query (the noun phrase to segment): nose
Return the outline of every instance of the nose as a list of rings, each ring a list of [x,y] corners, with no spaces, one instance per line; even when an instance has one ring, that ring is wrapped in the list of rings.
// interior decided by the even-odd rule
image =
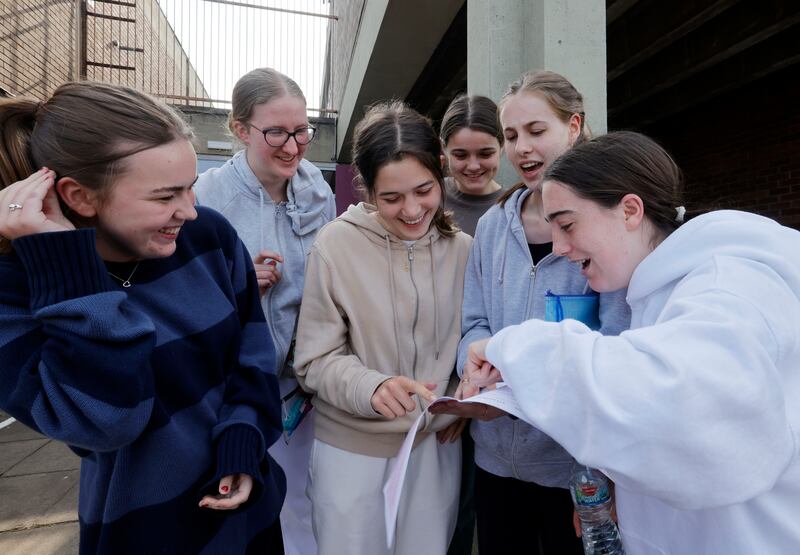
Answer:
[[[180,202],[175,212],[175,217],[184,221],[189,221],[197,218],[197,212],[195,207],[196,199],[194,190],[188,190],[186,195],[181,195]]]
[[[569,243],[560,231],[553,231],[553,237],[552,235],[553,245],[553,253],[557,256],[566,256],[570,252],[571,248]]]
[[[412,195],[408,195],[405,199],[403,206],[403,212],[405,216],[410,217],[417,217],[419,214],[419,208],[420,204],[418,200]]]
[[[298,153],[300,149],[300,145],[297,143],[296,138],[293,136],[288,138],[287,142],[282,146],[282,150],[288,153],[293,155]]]
[[[524,154],[528,153],[533,150],[533,142],[532,138],[521,134],[517,139],[514,145],[515,152],[518,154]]]
[[[480,169],[480,163],[477,157],[472,156],[468,160],[467,165],[467,169],[470,170],[474,171]]]

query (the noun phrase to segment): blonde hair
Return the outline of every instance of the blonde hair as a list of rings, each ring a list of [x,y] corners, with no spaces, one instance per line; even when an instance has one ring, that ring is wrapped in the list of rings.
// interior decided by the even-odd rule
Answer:
[[[302,91],[295,81],[289,77],[271,68],[257,68],[240,77],[234,87],[232,95],[232,106],[227,123],[230,132],[235,136],[234,125],[236,121],[244,123],[249,121],[256,106],[287,95],[301,99],[305,105],[306,100]]]

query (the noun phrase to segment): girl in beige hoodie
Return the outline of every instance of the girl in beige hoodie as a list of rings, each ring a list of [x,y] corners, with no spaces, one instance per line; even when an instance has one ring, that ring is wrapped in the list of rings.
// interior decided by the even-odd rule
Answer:
[[[345,553],[357,555],[445,553],[455,525],[460,473],[460,433],[464,422],[447,417],[427,415],[412,452],[398,516],[395,545],[387,549],[382,490],[390,465],[412,423],[434,396],[453,393],[458,382],[453,370],[460,333],[460,312],[464,274],[471,238],[457,229],[444,209],[440,143],[428,120],[399,102],[374,106],[356,128],[353,160],[369,202],[354,206],[320,231],[309,256],[299,324],[295,366],[300,385],[313,394],[317,414],[309,477],[314,527],[320,555]]]

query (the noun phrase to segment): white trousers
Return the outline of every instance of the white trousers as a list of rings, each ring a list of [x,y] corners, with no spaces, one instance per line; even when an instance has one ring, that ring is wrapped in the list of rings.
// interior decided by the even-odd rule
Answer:
[[[314,439],[314,420],[315,411],[312,410],[304,419],[292,435],[287,446],[282,436],[268,451],[281,467],[286,475],[287,485],[287,494],[280,515],[283,542],[286,555],[317,555],[316,541],[313,534],[311,504],[306,492],[309,463],[311,450]],[[295,379],[281,379],[280,383],[281,395],[285,395],[298,384]]]
[[[412,451],[399,507],[394,549],[387,548],[384,511],[384,501],[382,489],[388,475],[390,459],[365,456],[340,449],[314,439],[309,470],[309,496],[312,501],[313,525],[320,555],[445,555],[456,523],[460,482],[461,456],[460,438],[456,443],[439,444],[432,433]]]

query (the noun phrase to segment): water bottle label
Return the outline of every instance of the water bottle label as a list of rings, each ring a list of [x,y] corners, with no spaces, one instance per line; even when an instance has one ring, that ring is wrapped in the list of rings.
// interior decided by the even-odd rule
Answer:
[[[583,506],[592,506],[601,504],[609,501],[610,495],[608,486],[604,484],[592,483],[586,483],[584,484],[578,484],[574,486],[574,495],[576,504]]]

